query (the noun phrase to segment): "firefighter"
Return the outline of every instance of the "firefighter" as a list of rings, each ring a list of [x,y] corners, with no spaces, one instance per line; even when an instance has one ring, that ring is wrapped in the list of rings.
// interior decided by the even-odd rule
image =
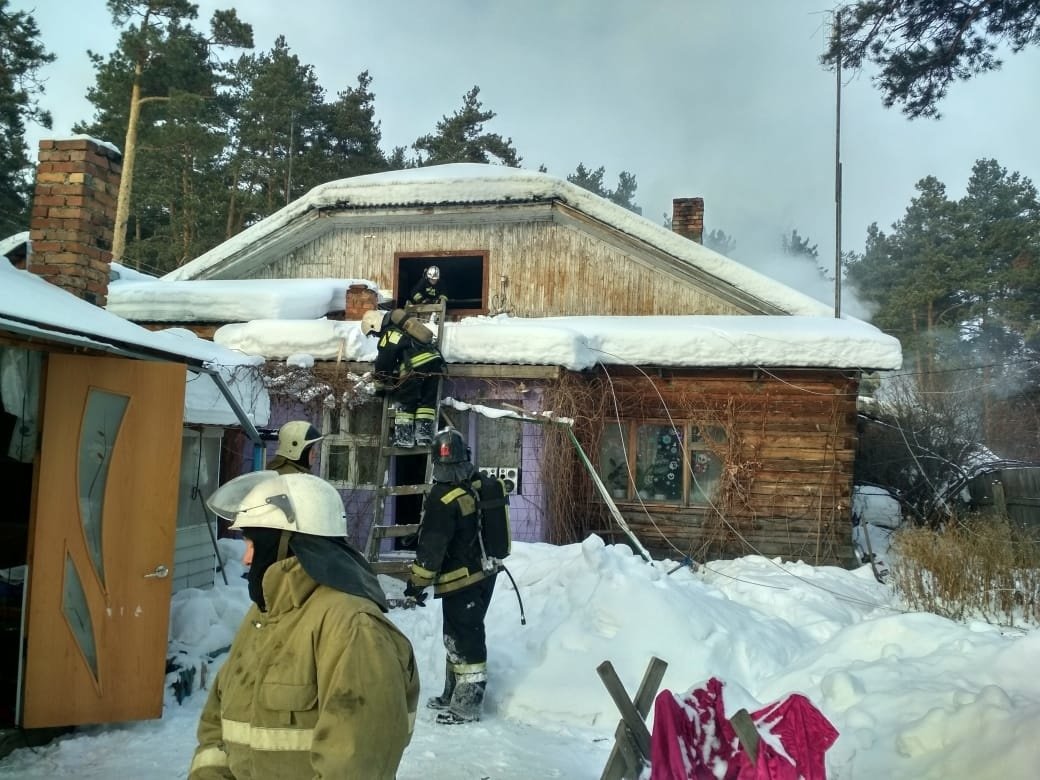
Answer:
[[[439,286],[441,275],[439,266],[431,265],[424,270],[423,276],[412,289],[407,302],[414,305],[446,303],[448,298],[441,290]]]
[[[446,428],[436,434],[431,454],[433,484],[425,499],[417,543],[416,555],[404,593],[422,606],[426,597],[425,588],[433,585],[435,598],[441,598],[443,622],[443,641],[446,651],[445,685],[442,694],[427,700],[427,707],[439,711],[436,721],[441,724],[457,724],[480,720],[487,681],[487,655],[485,621],[497,577],[497,568],[483,568],[477,506],[472,480],[478,476],[463,438],[457,430]]]
[[[290,421],[281,426],[278,433],[278,446],[274,457],[267,465],[267,469],[283,474],[298,473],[310,473],[318,451],[313,446],[324,438],[316,428],[307,421]]]
[[[247,544],[243,562],[249,566],[248,591],[253,602],[211,687],[197,730],[198,743],[189,772],[189,780],[301,780],[313,778],[394,778],[404,750],[411,738],[420,684],[411,642],[383,614],[389,609],[377,578],[363,556],[346,541],[347,528],[340,494],[317,475],[260,471],[236,477],[215,491],[206,504],[244,534]]]
[[[397,447],[429,446],[432,442],[437,411],[439,374],[443,371],[444,363],[442,355],[433,343],[423,343],[409,334],[406,329],[394,324],[389,313],[373,310],[365,313],[361,321],[361,331],[364,336],[373,335],[379,338],[377,356],[374,363],[374,377],[382,391],[388,393],[396,406],[392,444]]]

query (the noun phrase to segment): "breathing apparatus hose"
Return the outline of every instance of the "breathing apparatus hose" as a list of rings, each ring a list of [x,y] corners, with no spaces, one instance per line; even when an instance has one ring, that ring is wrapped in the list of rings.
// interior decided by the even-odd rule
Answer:
[[[521,618],[521,625],[526,625],[526,620],[525,613],[519,589],[513,577],[507,568],[499,561],[498,567],[505,572],[513,586],[518,600]]]

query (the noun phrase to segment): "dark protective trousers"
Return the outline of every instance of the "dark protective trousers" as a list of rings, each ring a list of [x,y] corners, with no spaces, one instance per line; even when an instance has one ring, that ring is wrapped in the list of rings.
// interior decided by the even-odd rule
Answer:
[[[434,419],[437,403],[437,391],[439,375],[433,374],[409,373],[400,379],[400,385],[393,391],[393,399],[397,404],[399,409],[414,420]]]
[[[441,698],[450,698],[448,705],[451,714],[458,719],[453,722],[479,720],[487,682],[487,652],[484,620],[492,597],[496,574],[455,593],[442,597],[442,609],[444,628],[444,642],[447,654],[445,694]]]

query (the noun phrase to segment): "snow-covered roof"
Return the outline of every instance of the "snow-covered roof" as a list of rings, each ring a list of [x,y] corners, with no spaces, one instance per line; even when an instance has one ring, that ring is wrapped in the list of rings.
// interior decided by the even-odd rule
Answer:
[[[502,204],[557,200],[652,246],[740,290],[790,314],[813,316],[832,316],[833,308],[563,179],[540,172],[495,165],[459,163],[372,174],[325,183],[261,221],[163,277],[167,281],[194,279],[220,267],[226,260],[268,247],[288,228],[318,209],[350,209],[430,206],[454,204]]]
[[[513,364],[563,367],[581,371],[597,364],[689,367],[737,367],[873,369],[895,369],[901,367],[901,349],[898,340],[859,320],[796,316],[664,316],[517,318],[501,315],[494,317],[472,317],[444,324],[442,351],[448,363]],[[220,327],[214,335],[214,341],[229,348],[275,360],[306,355],[322,360],[372,361],[376,355],[376,339],[362,336],[357,321],[305,320],[260,320]]]
[[[266,424],[270,412],[268,396],[256,371],[245,370],[262,362],[261,358],[243,354],[199,338],[187,330],[175,329],[153,332],[77,297],[31,273],[17,269],[7,263],[0,263],[0,329],[26,336],[73,343],[98,350],[184,363],[189,366],[218,371],[256,424]],[[229,405],[208,380],[204,382],[188,381],[185,411],[185,421],[206,424],[234,424],[236,419]]]
[[[242,322],[258,319],[318,319],[331,312],[342,312],[345,307],[346,289],[352,285],[364,285],[378,293],[373,282],[355,279],[304,279],[212,280],[176,281],[142,280],[121,277],[109,285],[107,311],[134,321],[169,322]]]

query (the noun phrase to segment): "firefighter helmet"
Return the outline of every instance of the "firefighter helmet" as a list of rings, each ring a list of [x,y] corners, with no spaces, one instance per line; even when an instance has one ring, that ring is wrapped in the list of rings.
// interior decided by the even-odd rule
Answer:
[[[444,428],[435,435],[432,447],[432,454],[435,464],[454,464],[468,461],[468,449],[460,433],[452,428]]]
[[[431,265],[425,269],[425,276],[428,282],[435,285],[439,282],[441,274],[439,267],[435,265]]]
[[[282,475],[272,471],[256,471],[234,478],[217,489],[205,503],[217,515],[232,521],[231,529],[236,530],[247,528],[269,528],[326,537],[345,537],[348,533],[343,503],[338,491],[318,476],[300,473]]]
[[[306,421],[293,421],[285,424],[279,429],[278,438],[278,447],[275,453],[291,461],[298,461],[307,447],[321,440],[323,437],[315,427]]]
[[[384,317],[384,312],[377,310],[370,310],[363,315],[360,326],[362,334],[366,336],[378,333],[382,329],[382,325]]]

